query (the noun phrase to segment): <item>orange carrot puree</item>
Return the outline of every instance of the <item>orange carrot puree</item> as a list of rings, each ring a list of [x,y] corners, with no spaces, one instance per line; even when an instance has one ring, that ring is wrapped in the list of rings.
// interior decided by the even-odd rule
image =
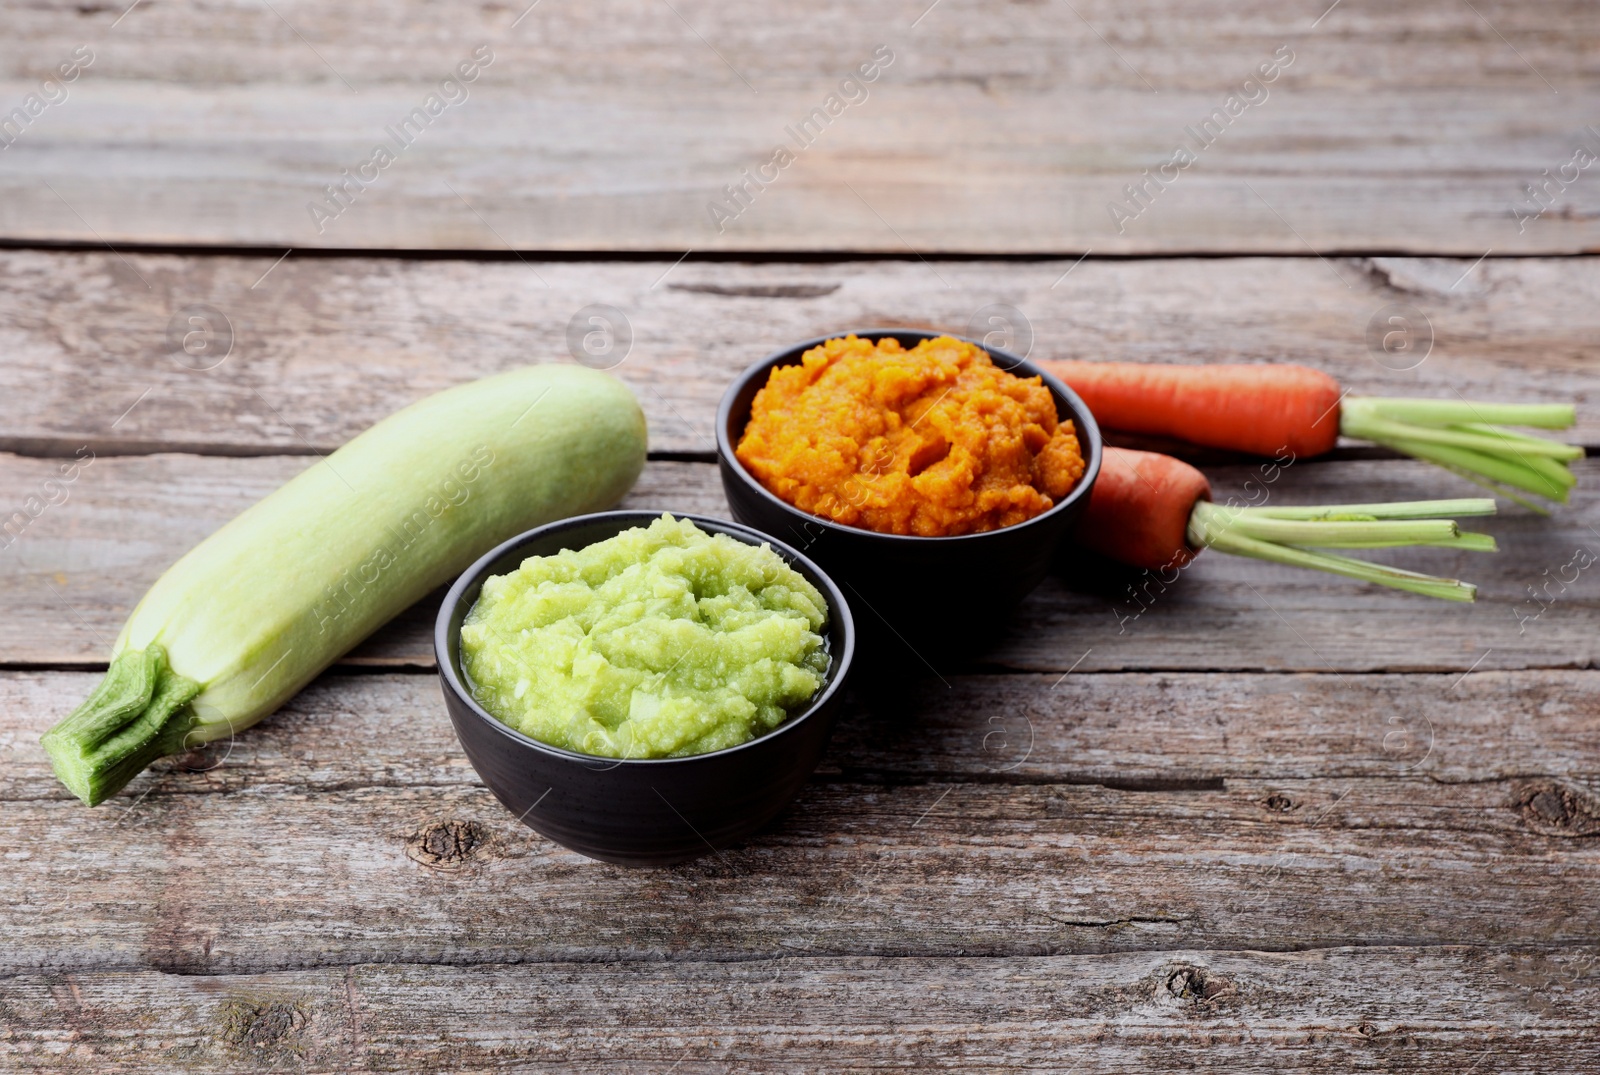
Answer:
[[[850,526],[899,535],[951,536],[1015,525],[1044,512],[1073,488],[1086,470],[1073,422],[1058,420],[1053,398],[1039,377],[1024,379],[998,368],[982,348],[948,337],[924,340],[908,351],[893,337],[874,342],[851,336],[829,341],[804,353],[801,365],[775,368],[753,402],[751,418],[735,452],[740,462],[771,492],[799,509]]]

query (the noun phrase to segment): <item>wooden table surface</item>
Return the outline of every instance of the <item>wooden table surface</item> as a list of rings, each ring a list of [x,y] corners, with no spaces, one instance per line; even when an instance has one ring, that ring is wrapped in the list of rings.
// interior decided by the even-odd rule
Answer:
[[[718,397],[733,374],[775,347],[845,327],[909,325],[979,333],[1000,326],[1036,357],[1308,362],[1360,393],[1578,402],[1577,443],[1600,444],[1600,176],[1569,162],[1600,159],[1600,12],[1579,0],[1259,3],[1144,1],[710,4],[643,0],[313,5],[2,2],[0,171],[0,574],[6,613],[0,620],[0,1070],[45,1072],[828,1071],[1600,1072],[1600,567],[1600,472],[1588,458],[1572,503],[1545,519],[1511,504],[1485,523],[1502,552],[1395,551],[1388,561],[1478,582],[1479,603],[1464,607],[1213,553],[1154,595],[1134,573],[1068,550],[997,645],[850,704],[823,765],[785,816],[748,843],[675,869],[633,870],[590,862],[533,834],[500,808],[466,764],[443,710],[426,635],[438,598],[422,601],[255,729],[153,769],[93,811],[56,784],[36,739],[89,690],[128,611],[158,574],[201,537],[378,418],[434,390],[526,362],[569,361],[568,328],[584,306],[613,306],[631,340],[615,372],[635,389],[651,423],[651,462],[625,505],[727,514],[708,439]],[[1472,494],[1437,469],[1350,443],[1267,476],[1256,461],[1201,456],[1221,498],[1251,487],[1284,504]],[[1397,304],[1416,330],[1416,350],[1387,354],[1367,342]],[[728,191],[788,141],[794,160],[738,204]],[[810,144],[790,132],[834,94],[847,96]],[[409,141],[384,140],[433,94],[439,108]],[[383,143],[395,150],[373,180],[336,191]],[[1194,161],[1134,196],[1183,145]],[[85,463],[60,493],[45,485],[67,458]],[[875,61],[875,80],[841,89],[840,79]],[[440,84],[477,55],[472,83]],[[197,315],[205,349],[182,350]]]

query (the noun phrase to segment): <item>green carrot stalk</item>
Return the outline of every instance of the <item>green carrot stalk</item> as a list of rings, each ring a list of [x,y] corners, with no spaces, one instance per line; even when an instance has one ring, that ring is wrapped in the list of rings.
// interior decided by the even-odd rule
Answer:
[[[1352,512],[1349,505],[1300,510],[1318,515],[1311,519],[1283,519],[1268,509],[1230,508],[1202,500],[1195,503],[1185,537],[1192,548],[1204,548],[1313,569],[1446,600],[1474,601],[1476,587],[1458,580],[1437,577],[1318,550],[1334,548],[1361,549],[1425,546],[1491,552],[1498,548],[1491,535],[1463,532],[1453,520],[1433,517],[1460,501],[1425,501],[1384,505],[1393,521],[1380,520],[1376,514]],[[1470,514],[1492,513],[1493,500],[1471,502]]]
[[[1577,480],[1566,464],[1585,455],[1583,448],[1502,428],[1499,423],[1511,423],[1539,428],[1562,429],[1573,425],[1576,410],[1569,405],[1516,405],[1387,398],[1346,398],[1341,405],[1340,431],[1347,436],[1367,440],[1442,466],[1527,505],[1527,501],[1510,491],[1517,490],[1564,504]]]

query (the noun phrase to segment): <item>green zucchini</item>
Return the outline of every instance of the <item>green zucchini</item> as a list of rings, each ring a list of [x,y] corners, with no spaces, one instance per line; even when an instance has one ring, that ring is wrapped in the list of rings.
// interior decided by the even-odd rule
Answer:
[[[647,425],[629,388],[607,374],[576,366],[538,364],[439,392],[383,420],[248,509],[186,554],[157,581],[136,607],[114,646],[107,676],[85,702],[41,738],[61,782],[89,806],[105,800],[157,758],[229,736],[272,713],[326,667],[395,615],[456,575],[490,547],[526,529],[555,519],[611,507],[633,486],[645,463]]]

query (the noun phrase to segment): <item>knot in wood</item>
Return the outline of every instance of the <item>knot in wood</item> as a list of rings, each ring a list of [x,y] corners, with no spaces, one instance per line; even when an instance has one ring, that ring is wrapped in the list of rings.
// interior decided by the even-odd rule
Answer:
[[[1174,998],[1191,1003],[1199,1007],[1212,1007],[1225,998],[1233,995],[1237,991],[1231,980],[1200,967],[1188,966],[1178,968],[1169,975],[1166,981],[1166,990]]]
[[[1578,786],[1552,780],[1528,781],[1518,786],[1514,796],[1515,805],[1530,828],[1542,835],[1564,837],[1580,837],[1600,835],[1600,799]]]
[[[463,865],[481,848],[487,843],[487,833],[483,826],[473,821],[452,819],[427,825],[406,838],[406,854],[419,864],[440,869],[451,869]]]
[[[298,1004],[288,1001],[258,1001],[239,999],[225,1003],[222,1012],[222,1038],[228,1046],[257,1057],[276,1056],[297,1056],[301,1051],[299,1038],[309,1020],[307,1014]]]

